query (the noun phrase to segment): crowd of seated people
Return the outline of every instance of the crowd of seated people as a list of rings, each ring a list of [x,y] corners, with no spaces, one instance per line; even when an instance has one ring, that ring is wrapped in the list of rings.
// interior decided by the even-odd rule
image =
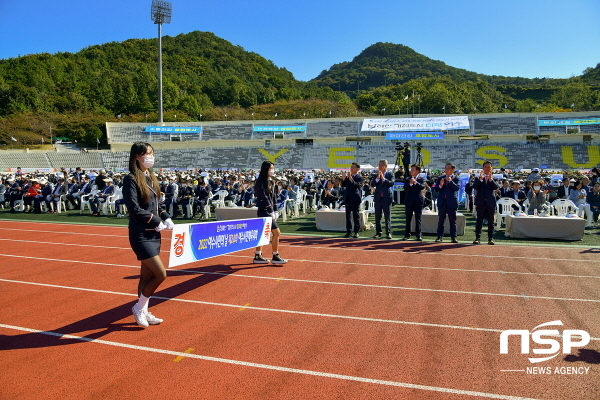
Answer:
[[[61,201],[69,209],[82,211],[82,200],[87,200],[93,215],[98,215],[107,199],[119,192],[125,172],[113,172],[102,169],[85,171],[79,168],[53,173],[22,173],[19,168],[16,173],[0,173],[0,206],[12,212],[17,212],[15,205],[19,203],[19,210],[35,213],[56,212]],[[170,171],[157,173],[161,186],[161,206],[171,212],[174,218],[180,217],[186,219],[207,218],[206,207],[223,206],[252,207],[255,202],[253,188],[258,170],[225,171],[207,170],[200,169],[191,171]],[[551,184],[550,174],[535,168],[529,173],[513,172],[502,169],[495,171],[502,176],[496,198],[508,197],[514,199],[522,210],[533,215],[536,210],[541,213],[548,204],[557,199],[569,199],[577,206],[579,216],[587,218],[588,225],[597,223],[600,212],[600,172],[596,167],[588,175],[573,171],[564,171],[561,184],[556,187]],[[290,213],[294,212],[297,201],[301,195],[311,211],[322,208],[339,209],[344,208],[344,188],[342,184],[342,172],[316,170],[311,173],[298,170],[280,170],[275,178],[278,203],[278,207],[285,208]],[[426,171],[424,178],[425,207],[432,208],[436,200],[436,191],[432,189],[440,171]],[[466,199],[471,211],[475,192],[472,187],[475,173],[465,187]],[[117,197],[114,201],[116,216],[125,217],[127,213],[123,200]],[[363,199],[372,194],[372,187],[366,183],[362,189]],[[361,173],[368,183],[375,172],[363,169]],[[402,180],[403,168],[395,171],[397,182]]]

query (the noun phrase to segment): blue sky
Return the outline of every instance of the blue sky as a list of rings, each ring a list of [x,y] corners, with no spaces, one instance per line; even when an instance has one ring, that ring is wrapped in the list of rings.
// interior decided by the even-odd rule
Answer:
[[[173,16],[171,24],[163,25],[163,34],[172,36],[197,30],[208,31],[245,49],[257,53],[292,72],[297,79],[310,80],[335,63],[349,61],[367,47],[377,42],[391,42],[405,45],[430,58],[443,61],[448,65],[486,74],[511,76],[563,78],[581,74],[584,69],[600,63],[600,0],[501,0],[420,0],[413,1],[297,0],[173,0]],[[150,19],[151,0],[110,0],[100,1],[78,0],[0,0],[0,59],[35,53],[76,52],[88,46],[133,38],[152,38],[157,36],[157,28]]]

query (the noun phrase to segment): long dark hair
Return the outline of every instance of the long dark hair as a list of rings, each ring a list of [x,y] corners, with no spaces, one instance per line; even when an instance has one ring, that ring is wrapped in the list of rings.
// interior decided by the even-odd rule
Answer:
[[[129,161],[129,170],[134,176],[138,186],[143,202],[148,202],[150,197],[150,192],[148,186],[146,184],[146,176],[135,156],[142,156],[155,149],[148,143],[142,142],[136,142],[131,146]],[[151,169],[147,169],[151,181],[151,185],[157,196],[160,192],[160,186],[156,177]]]
[[[257,179],[258,182],[258,180],[262,181],[265,192],[269,195],[273,194],[273,189],[271,181],[269,178],[269,174],[268,173],[270,169],[270,168],[275,165],[270,161],[264,161],[261,166],[259,175]]]

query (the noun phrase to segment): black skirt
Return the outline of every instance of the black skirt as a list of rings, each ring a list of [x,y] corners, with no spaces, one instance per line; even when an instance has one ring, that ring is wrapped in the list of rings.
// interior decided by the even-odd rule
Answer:
[[[271,217],[266,211],[262,210],[258,209],[260,210],[257,210],[257,217],[261,217],[259,218],[266,217]],[[279,229],[279,227],[275,219],[273,217],[272,220],[271,229]]]
[[[144,260],[156,256],[160,254],[161,240],[161,233],[154,230],[155,229],[143,230],[139,230],[129,229],[129,238],[130,244],[138,260]]]

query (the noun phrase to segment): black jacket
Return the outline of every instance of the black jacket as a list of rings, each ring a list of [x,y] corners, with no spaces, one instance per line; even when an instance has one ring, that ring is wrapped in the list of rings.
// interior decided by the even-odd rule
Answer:
[[[170,218],[169,214],[163,211],[161,213],[158,208],[158,197],[151,185],[148,176],[145,183],[148,187],[150,191],[150,195],[147,202],[143,202],[137,182],[133,174],[128,174],[123,181],[123,197],[130,216],[129,224],[129,228],[133,230],[143,230],[156,228],[162,220]]]

